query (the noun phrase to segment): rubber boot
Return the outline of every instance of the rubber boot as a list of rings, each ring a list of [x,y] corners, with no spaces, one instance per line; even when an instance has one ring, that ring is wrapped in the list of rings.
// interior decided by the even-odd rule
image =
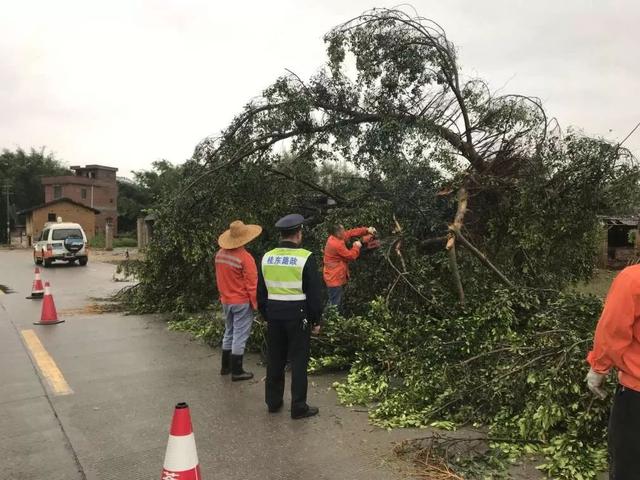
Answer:
[[[238,381],[249,380],[253,378],[253,373],[244,371],[243,366],[243,355],[235,355],[231,354],[232,376],[232,381]]]
[[[231,373],[231,350],[222,350],[222,354],[221,367],[220,374],[223,375],[227,375]]]

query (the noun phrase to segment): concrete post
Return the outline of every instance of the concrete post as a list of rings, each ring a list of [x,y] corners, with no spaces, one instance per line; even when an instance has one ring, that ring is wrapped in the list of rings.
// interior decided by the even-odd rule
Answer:
[[[109,251],[113,250],[113,228],[109,223],[105,223],[105,250]]]
[[[608,258],[608,225],[604,224],[600,234],[601,235],[600,240],[600,252],[598,260],[598,267],[603,269],[607,269],[609,259]]]
[[[149,225],[145,220],[143,228],[144,247],[148,246],[150,239],[150,234]]]
[[[144,218],[140,217],[141,218],[137,218],[137,243],[138,249],[142,249],[145,245],[144,240],[144,229],[145,225]]]

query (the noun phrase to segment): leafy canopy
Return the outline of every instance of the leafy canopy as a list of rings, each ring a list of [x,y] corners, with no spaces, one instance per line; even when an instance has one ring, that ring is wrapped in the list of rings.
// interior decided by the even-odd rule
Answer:
[[[70,174],[68,168],[60,161],[54,157],[53,153],[47,152],[43,149],[39,150],[32,149],[28,151],[19,148],[14,151],[5,149],[0,153],[0,189],[5,183],[11,187],[12,194],[10,198],[10,220],[12,228],[16,222],[16,212],[25,209],[44,203],[44,192],[41,182],[41,177],[48,176]],[[0,201],[0,223],[3,227],[0,231],[0,242],[6,242],[6,196],[3,195]]]

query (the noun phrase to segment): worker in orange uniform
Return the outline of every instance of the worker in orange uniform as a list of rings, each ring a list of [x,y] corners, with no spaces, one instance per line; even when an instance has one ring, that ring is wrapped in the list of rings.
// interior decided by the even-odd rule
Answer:
[[[350,249],[347,247],[346,242],[353,238],[376,234],[376,229],[373,227],[361,227],[349,230],[345,230],[344,226],[338,224],[330,227],[329,232],[329,237],[326,243],[324,251],[323,268],[323,277],[328,290],[329,304],[335,306],[340,310],[343,299],[343,290],[349,279],[349,268],[348,263],[356,260],[360,255],[362,247],[362,241],[356,240]]]
[[[243,247],[262,233],[262,227],[257,225],[245,225],[240,219],[230,223],[230,228],[218,237],[218,243],[221,248],[215,256],[215,267],[217,286],[223,308],[225,323],[225,330],[222,342],[222,360],[221,375],[226,375],[230,373],[233,381],[250,380],[254,374],[243,369],[243,357],[246,344],[249,337],[257,308],[257,283],[258,277],[256,263],[252,255]]]
[[[609,432],[610,478],[617,480],[634,480],[640,478],[640,443],[637,438],[640,431],[640,264],[626,268],[615,277],[607,296],[603,311],[596,328],[593,349],[588,355],[587,360],[591,367],[586,378],[589,389],[602,400],[606,395],[603,384],[610,370],[616,368],[618,376],[618,385],[615,395],[609,421]]]

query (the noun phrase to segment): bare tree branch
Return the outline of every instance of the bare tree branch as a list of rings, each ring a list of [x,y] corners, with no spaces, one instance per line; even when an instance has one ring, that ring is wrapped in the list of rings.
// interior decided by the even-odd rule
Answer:
[[[456,243],[452,242],[447,245],[447,249],[449,260],[450,267],[454,280],[458,294],[460,304],[463,305],[465,304],[465,295],[458,266],[456,254],[455,244]],[[452,235],[450,239],[451,240],[455,237]]]
[[[454,234],[459,241],[472,253],[486,266],[495,273],[498,278],[504,283],[511,288],[514,288],[514,284],[490,261],[487,257],[474,246],[464,237],[460,231],[455,231]]]

